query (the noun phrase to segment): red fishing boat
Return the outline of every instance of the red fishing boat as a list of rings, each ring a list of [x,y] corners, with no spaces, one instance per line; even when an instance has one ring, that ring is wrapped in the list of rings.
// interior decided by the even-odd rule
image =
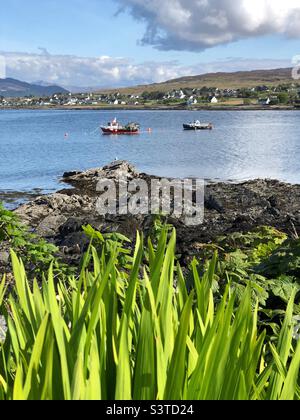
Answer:
[[[107,126],[101,126],[101,131],[102,129],[103,134],[110,135],[118,135],[123,134],[127,135],[138,134],[140,133],[140,125],[136,123],[129,123],[125,125],[120,124],[117,120],[118,119],[114,119],[112,122],[108,122]]]

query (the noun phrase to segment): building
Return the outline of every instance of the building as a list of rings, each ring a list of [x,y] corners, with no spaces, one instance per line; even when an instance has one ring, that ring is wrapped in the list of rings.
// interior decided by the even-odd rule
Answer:
[[[259,99],[258,102],[259,105],[265,106],[269,106],[271,102],[271,100],[268,96],[268,98]]]
[[[191,96],[187,102],[188,107],[189,106],[195,105],[199,102],[198,101],[194,96]]]

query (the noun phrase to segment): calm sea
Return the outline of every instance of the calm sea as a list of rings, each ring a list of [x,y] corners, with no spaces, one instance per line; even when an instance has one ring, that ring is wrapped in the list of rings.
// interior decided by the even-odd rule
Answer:
[[[57,182],[64,171],[79,170],[102,166],[116,159],[125,159],[134,164],[139,170],[158,175],[174,177],[198,177],[207,179],[242,180],[257,178],[272,178],[300,184],[300,111],[214,112],[169,111],[0,111],[0,191],[31,191],[36,188],[49,192],[62,187]],[[138,136],[123,136],[111,137],[103,136],[98,127],[116,117],[122,122],[136,121],[141,124],[143,132]],[[196,119],[213,123],[215,127],[214,131],[183,132],[182,124]],[[148,127],[153,129],[151,134],[147,132]]]

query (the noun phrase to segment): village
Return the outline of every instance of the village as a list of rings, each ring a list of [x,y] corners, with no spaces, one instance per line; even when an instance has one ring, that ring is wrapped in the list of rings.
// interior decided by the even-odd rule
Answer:
[[[146,90],[140,94],[135,94],[120,92],[119,91],[106,93],[74,93],[54,94],[48,97],[37,97],[31,96],[12,98],[5,98],[0,96],[0,108],[76,108],[93,107],[91,108],[132,107],[159,107],[159,106],[184,108],[189,107],[215,107],[220,106],[228,107],[232,106],[237,107],[271,107],[278,106],[293,107],[300,108],[300,84],[293,83],[280,85],[275,87],[264,85],[249,88],[231,89],[220,89],[215,87],[187,88],[174,89],[169,92]]]

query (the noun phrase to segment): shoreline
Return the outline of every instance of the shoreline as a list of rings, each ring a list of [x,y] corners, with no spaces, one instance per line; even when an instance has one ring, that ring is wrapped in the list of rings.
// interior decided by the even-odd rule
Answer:
[[[57,189],[54,189],[48,192],[38,188],[34,188],[28,191],[10,190],[4,190],[0,189],[0,200],[9,210],[17,210],[21,206],[29,203],[40,197],[47,197],[59,193],[63,190],[66,191],[69,187],[69,191],[72,191],[73,187],[68,184],[63,178],[58,178],[58,184]],[[255,178],[251,179],[242,179],[238,180],[230,179],[204,179],[205,185],[208,186],[220,185],[237,186],[249,183],[268,182],[282,184],[288,187],[300,187],[300,183],[293,183],[282,180],[270,178]],[[151,174],[146,174],[150,178],[154,178],[159,179],[159,176]],[[82,173],[91,171],[92,169],[86,171],[82,171]],[[190,177],[187,179],[193,179],[197,177]],[[172,177],[166,178],[169,179],[173,179]],[[77,172],[81,173],[81,170]]]
[[[88,224],[101,231],[108,232],[118,231],[131,238],[135,237],[136,231],[146,232],[153,219],[153,215],[113,215],[99,216],[96,211],[96,202],[99,197],[96,191],[96,187],[100,179],[109,179],[115,182],[125,176],[131,180],[145,180],[149,186],[152,180],[161,178],[140,172],[136,168],[126,161],[117,161],[101,168],[92,169],[82,172],[69,172],[64,174],[61,180],[67,187],[53,194],[42,195],[19,207],[15,211],[21,221],[25,223],[39,235],[62,247],[78,247],[82,241],[86,244],[81,227]],[[205,215],[203,224],[195,226],[186,225],[184,216],[177,217],[171,216],[166,217],[178,230],[179,242],[183,254],[196,247],[200,243],[207,243],[221,236],[234,232],[248,232],[259,226],[270,226],[287,233],[294,231],[300,232],[300,185],[294,185],[274,180],[256,180],[237,183],[229,183],[221,182],[213,183],[205,185]]]
[[[61,177],[62,189],[54,193],[32,197],[30,201],[20,205],[13,211],[21,223],[27,226],[37,237],[57,246],[61,257],[65,263],[77,266],[89,244],[89,240],[83,231],[82,226],[91,226],[98,231],[109,234],[117,232],[135,241],[137,231],[142,232],[146,237],[151,233],[157,216],[150,214],[112,214],[101,215],[97,213],[97,201],[99,197],[96,187],[100,179],[113,180],[118,188],[118,180],[126,176],[130,181],[139,180],[146,181],[150,191],[152,180],[161,178],[138,171],[134,166],[125,161],[118,161],[103,167],[82,171],[67,172]],[[214,243],[218,238],[236,233],[247,233],[264,226],[272,227],[290,236],[300,232],[300,185],[294,185],[274,180],[258,179],[239,183],[214,182],[206,185],[204,192],[204,221],[194,226],[188,224],[184,215],[159,216],[162,221],[175,227],[177,232],[177,251],[183,266],[187,266],[190,259],[197,255],[203,246]],[[4,243],[0,252],[8,254],[8,243]],[[2,269],[7,272],[11,269],[9,264]]]
[[[47,110],[60,111],[127,111],[192,111],[196,112],[203,111],[300,111],[300,107],[290,106],[246,106],[243,105],[239,106],[196,106],[192,107],[180,106],[150,106],[152,107],[144,106],[119,106],[54,106],[32,107],[0,107],[0,111],[4,111],[8,110],[13,111],[36,111],[40,110],[43,111]]]

